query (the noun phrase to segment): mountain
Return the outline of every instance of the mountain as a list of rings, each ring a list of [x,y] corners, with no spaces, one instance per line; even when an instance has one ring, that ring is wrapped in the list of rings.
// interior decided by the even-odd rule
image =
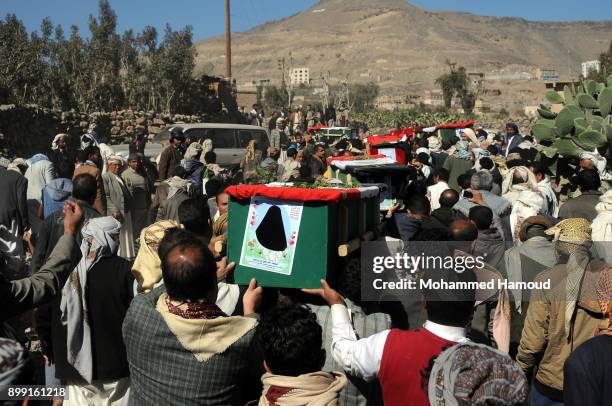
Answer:
[[[269,79],[279,84],[281,75],[278,65],[278,58],[292,56],[293,67],[308,67],[315,86],[321,75],[330,72],[332,78],[341,79],[348,75],[351,82],[377,81],[383,94],[392,95],[422,94],[424,90],[435,89],[434,79],[449,68],[444,64],[447,59],[464,66],[471,72],[484,72],[486,77],[500,80],[485,83],[488,88],[499,87],[519,101],[525,103],[542,95],[538,90],[543,84],[511,82],[507,80],[527,74],[535,75],[536,68],[555,69],[562,76],[578,77],[581,62],[598,58],[599,54],[607,49],[612,39],[612,21],[534,22],[519,18],[498,18],[458,12],[429,11],[401,0],[323,0],[308,10],[283,19],[266,23],[246,32],[232,34],[232,52],[233,74],[239,85],[252,80]],[[223,37],[213,37],[197,43],[198,65],[208,73],[224,74],[225,49]]]

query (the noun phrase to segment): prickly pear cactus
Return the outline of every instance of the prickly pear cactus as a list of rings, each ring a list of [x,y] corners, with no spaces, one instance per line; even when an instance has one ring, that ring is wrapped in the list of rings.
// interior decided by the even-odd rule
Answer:
[[[556,155],[568,157],[578,157],[584,152],[592,152],[597,148],[607,145],[612,138],[612,75],[610,75],[605,83],[598,83],[592,80],[584,80],[577,90],[573,87],[565,86],[563,94],[552,91],[546,92],[545,97],[550,104],[564,104],[563,109],[558,113],[553,113],[547,105],[541,104],[538,110],[540,117],[532,129],[534,137],[541,143],[540,151],[550,158]]]

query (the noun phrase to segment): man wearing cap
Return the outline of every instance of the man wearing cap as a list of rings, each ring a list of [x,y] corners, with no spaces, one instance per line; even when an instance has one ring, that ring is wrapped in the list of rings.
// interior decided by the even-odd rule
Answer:
[[[181,158],[180,147],[184,140],[183,134],[181,130],[176,128],[171,131],[169,144],[163,151],[160,156],[158,168],[159,168],[158,173],[159,171],[158,181],[163,181],[174,176],[175,167],[180,164]]]

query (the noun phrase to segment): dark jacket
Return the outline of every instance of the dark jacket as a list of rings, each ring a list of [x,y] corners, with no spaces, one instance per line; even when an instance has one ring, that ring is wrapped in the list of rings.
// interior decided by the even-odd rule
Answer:
[[[326,165],[325,159],[321,160],[318,159],[313,156],[308,160],[308,165],[310,169],[310,175],[312,178],[316,178],[323,175],[325,172],[327,168],[327,163]]]
[[[610,404],[612,397],[612,361],[612,335],[601,335],[587,341],[576,349],[568,358],[564,366],[564,383],[563,398],[565,406],[602,406]]]
[[[428,216],[420,220],[412,217],[408,217],[406,213],[394,213],[394,218],[401,240],[408,241],[418,239],[420,234],[432,230],[440,230],[441,233],[447,233],[447,227],[435,218]]]
[[[599,199],[602,194],[597,191],[586,191],[576,198],[572,198],[565,202],[560,208],[558,217],[561,219],[574,218],[584,218],[591,222],[592,222],[598,214],[594,207],[599,203]]]
[[[485,258],[485,262],[492,266],[497,270],[503,269],[503,261],[506,248],[506,244],[497,228],[491,228],[487,230],[479,230],[477,240],[476,238],[473,254],[475,256],[482,256]]]
[[[461,212],[452,208],[445,207],[441,207],[431,212],[431,216],[446,226],[449,226],[453,221],[458,220],[464,220],[467,218]]]
[[[11,170],[10,171],[3,167],[0,167],[0,190],[3,190],[0,194],[0,224],[6,226],[9,230],[13,219],[17,220],[18,231],[21,235],[24,229],[29,228],[27,201],[27,180],[23,175]]]
[[[129,375],[126,352],[122,336],[122,326],[125,315],[133,297],[134,276],[131,271],[132,263],[120,257],[115,256],[108,258],[103,258],[89,271],[86,290],[87,312],[90,322],[92,342],[93,374],[93,379],[100,380],[116,380]],[[40,309],[37,313],[37,319],[38,331],[43,349],[43,353],[51,358],[55,364],[55,375],[58,379],[80,381],[80,375],[67,360],[67,335],[66,328],[60,321],[61,313],[60,308],[61,294],[48,305]],[[64,284],[70,272],[65,272],[60,278],[60,286]]]
[[[159,162],[158,177],[158,181],[163,181],[173,176],[175,169],[180,163],[181,159],[181,155],[178,149],[172,145],[168,145],[161,154]]]
[[[506,147],[506,155],[507,155],[512,152],[512,150],[516,148],[520,144],[523,142],[523,136],[520,134],[515,134],[511,139],[511,141]],[[507,144],[509,140],[510,142],[510,137],[509,139],[506,135],[506,142]]]
[[[438,169],[442,168],[445,162],[449,155],[446,151],[442,151],[438,152],[432,152],[431,154],[432,168],[437,169]]]

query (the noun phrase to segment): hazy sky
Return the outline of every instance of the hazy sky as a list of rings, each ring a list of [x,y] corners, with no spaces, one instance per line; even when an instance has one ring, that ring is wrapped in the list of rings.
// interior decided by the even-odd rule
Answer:
[[[111,0],[111,5],[118,15],[118,25],[121,32],[126,28],[134,28],[137,32],[147,25],[152,25],[161,30],[167,21],[176,29],[190,23],[194,29],[194,40],[224,33],[224,0]],[[541,20],[612,19],[612,0],[498,0],[412,0],[413,4],[429,9],[441,9],[463,11],[486,15],[503,16],[517,16],[532,20]],[[97,13],[98,0],[0,0],[0,14],[2,18],[8,13],[15,13],[26,25],[29,30],[37,30],[43,17],[50,17],[54,24],[63,24],[66,33],[69,25],[76,24],[86,33],[88,16]],[[318,0],[231,0],[232,8],[232,31],[244,31],[269,20],[282,18],[304,10],[315,4]]]

